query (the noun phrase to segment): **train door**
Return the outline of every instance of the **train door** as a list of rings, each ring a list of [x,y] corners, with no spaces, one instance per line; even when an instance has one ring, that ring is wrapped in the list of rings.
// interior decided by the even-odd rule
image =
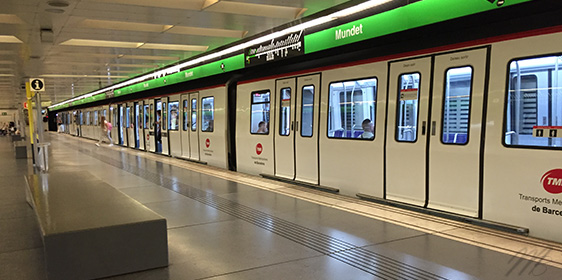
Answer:
[[[162,154],[169,155],[169,147],[168,126],[168,111],[167,109],[168,97],[163,97],[161,102],[161,131],[162,137],[161,135],[162,151],[161,149]]]
[[[320,75],[314,75],[299,77],[290,82],[286,85],[295,85],[295,90],[294,101],[290,100],[284,105],[294,106],[295,110],[287,110],[290,117],[290,111],[295,111],[294,128],[294,143],[290,143],[291,138],[289,133],[289,141],[280,141],[281,147],[276,147],[276,153],[294,154],[294,174],[293,178],[296,180],[313,184],[318,184],[319,180],[318,167],[318,122],[320,83]],[[285,177],[291,178],[290,163],[289,167],[284,169],[279,169],[279,174]],[[276,164],[276,166],[287,162],[291,159],[290,155],[285,155]],[[281,86],[280,91],[287,87],[283,87],[283,81],[279,81]],[[285,90],[285,94],[290,93]],[[279,134],[279,130],[275,134]]]
[[[179,94],[174,96],[170,97],[168,104],[168,128],[169,146],[170,156],[181,156],[182,152],[182,147],[180,127],[180,98]]]
[[[480,171],[480,146],[487,49],[474,50],[449,53],[425,58],[390,63],[389,102],[386,159],[386,198],[464,215],[478,216]]]
[[[148,150],[149,148],[149,143],[150,119],[150,114],[148,101],[144,100],[143,103],[141,110],[142,135],[141,136],[142,141],[141,148],[143,150]]]
[[[162,103],[161,99],[156,99],[155,102],[155,121],[156,125],[154,126],[155,140],[155,152],[160,153],[162,153],[162,131],[163,122],[162,113]]]
[[[291,79],[278,80],[276,83],[276,91],[278,100],[280,101],[275,109],[276,114],[277,128],[274,132],[275,148],[275,176],[291,179],[291,180],[295,178],[295,152],[294,154],[295,138],[294,128],[295,120],[295,98],[293,97],[296,85],[296,78],[289,78]]]
[[[155,103],[154,99],[149,99],[148,103],[149,109],[149,122],[148,137],[147,150],[151,152],[156,152],[155,131],[155,124],[154,126],[155,118],[154,120],[155,114],[155,108],[154,103]]]
[[[181,157],[186,158],[190,158],[190,144],[189,140],[190,122],[190,103],[189,94],[182,94],[180,98],[181,113],[182,117],[181,116],[182,121],[180,133],[181,147]]]
[[[189,158],[193,160],[200,160],[199,141],[199,130],[197,126],[199,113],[199,93],[192,93],[189,95],[190,105],[190,118],[189,137],[190,149]]]

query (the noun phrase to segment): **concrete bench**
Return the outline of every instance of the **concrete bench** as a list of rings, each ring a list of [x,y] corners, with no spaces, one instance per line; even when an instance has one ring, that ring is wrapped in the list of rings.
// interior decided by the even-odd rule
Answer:
[[[27,202],[33,207],[37,217],[43,239],[48,279],[91,279],[168,266],[168,250],[166,220],[143,205],[115,189],[87,172],[52,172],[48,174],[31,175],[26,177],[28,185],[26,189]]]

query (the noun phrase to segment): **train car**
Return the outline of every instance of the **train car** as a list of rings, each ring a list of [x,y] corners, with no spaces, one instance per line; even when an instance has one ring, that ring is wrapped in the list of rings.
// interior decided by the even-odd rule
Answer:
[[[197,82],[186,82],[180,86],[146,93],[144,100],[123,100],[111,106],[118,123],[115,137],[120,145],[204,163],[249,174],[268,176],[373,200],[397,203],[468,219],[483,220],[527,228],[532,236],[562,242],[559,229],[554,226],[562,214],[562,167],[559,162],[562,151],[562,89],[562,21],[551,11],[534,2],[505,14],[497,12],[414,29],[346,45],[322,52],[264,64],[230,74],[225,73],[213,84],[207,81],[208,87],[198,89]],[[358,20],[328,27],[328,31],[336,33],[336,41],[345,38],[346,30],[354,30],[355,36],[368,25]],[[84,108],[85,120],[82,137],[92,138],[96,109]],[[540,11],[539,15],[526,15],[526,9]],[[496,21],[509,24],[488,25]],[[540,17],[551,21],[536,21]]]

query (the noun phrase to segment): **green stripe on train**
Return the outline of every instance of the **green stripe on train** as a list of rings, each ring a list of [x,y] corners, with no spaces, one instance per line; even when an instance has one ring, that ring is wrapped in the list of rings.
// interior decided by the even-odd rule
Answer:
[[[311,53],[361,41],[395,33],[452,19],[505,7],[531,1],[533,0],[506,0],[502,6],[498,7],[497,2],[491,3],[486,0],[423,0],[408,5],[328,29],[304,36],[304,42],[305,54]]]

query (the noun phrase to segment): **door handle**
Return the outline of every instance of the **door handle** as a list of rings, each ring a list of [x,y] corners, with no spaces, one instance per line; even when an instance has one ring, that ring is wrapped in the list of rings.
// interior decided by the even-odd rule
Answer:
[[[296,121],[295,131],[298,131],[298,121]]]
[[[291,131],[295,130],[294,129],[294,121],[292,121],[291,124]]]
[[[422,135],[425,135],[426,131],[426,121],[422,121]]]
[[[432,132],[431,131],[432,136],[435,136],[436,130],[436,121],[432,121],[432,126],[431,130]]]

